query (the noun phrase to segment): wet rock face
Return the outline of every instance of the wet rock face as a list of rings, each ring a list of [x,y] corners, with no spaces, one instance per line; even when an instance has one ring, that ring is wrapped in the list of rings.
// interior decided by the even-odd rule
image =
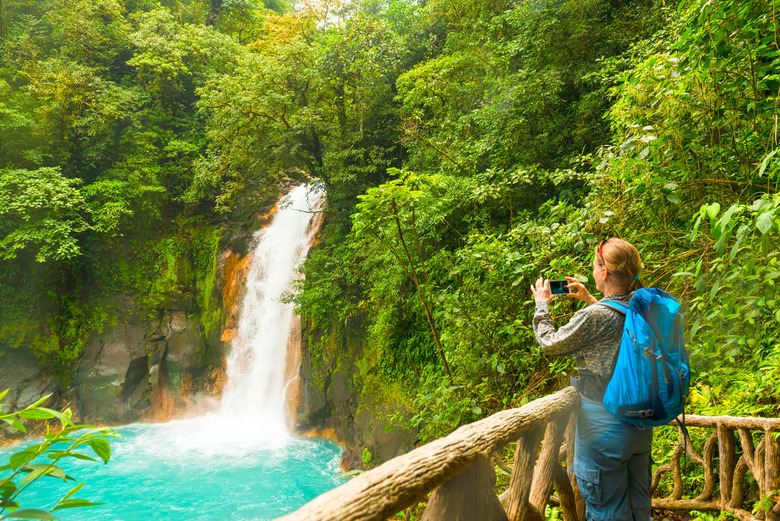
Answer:
[[[0,360],[0,392],[9,389],[8,393],[2,401],[8,410],[15,411],[26,407],[48,394],[56,393],[58,387],[53,378],[44,376],[32,352],[22,346],[5,353]]]
[[[365,448],[369,450],[372,465],[384,462],[411,450],[417,442],[417,431],[413,429],[385,431],[385,425],[380,419],[391,413],[399,413],[392,404],[382,403],[363,389],[359,382],[361,346],[365,333],[360,317],[351,317],[339,332],[324,336],[313,331],[310,324],[304,324],[301,346],[300,383],[300,399],[296,413],[297,429],[302,432],[324,433],[331,432],[348,449],[345,454],[362,455]],[[354,457],[345,456],[348,460],[342,462],[342,468],[348,468],[355,464]],[[314,342],[325,344],[325,349],[310,349],[309,345]]]
[[[190,393],[201,391],[205,377],[220,358],[221,345],[215,346],[210,344],[197,317],[190,310],[171,308],[164,310],[160,321],[140,320],[135,318],[132,302],[124,300],[118,308],[116,323],[101,333],[94,333],[72,386],[72,391],[81,417],[92,423],[121,423],[143,419],[167,419],[175,410],[188,407]]]
[[[1,402],[3,406],[3,411],[14,411],[23,409],[49,394],[56,395],[58,387],[54,379],[44,376],[32,352],[24,347],[18,347],[4,353],[0,358],[0,393],[8,388],[8,392]],[[0,428],[0,443],[20,439],[23,434],[12,429]]]

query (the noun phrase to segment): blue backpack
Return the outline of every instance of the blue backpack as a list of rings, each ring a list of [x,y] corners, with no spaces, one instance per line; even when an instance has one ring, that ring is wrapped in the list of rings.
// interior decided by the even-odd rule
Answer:
[[[684,346],[682,313],[678,302],[669,294],[656,288],[641,288],[635,292],[627,307],[620,302],[608,301],[599,303],[626,315],[622,340],[614,370],[603,397],[604,408],[623,421],[642,427],[663,425],[674,420],[683,410],[690,383],[690,372],[688,356]]]

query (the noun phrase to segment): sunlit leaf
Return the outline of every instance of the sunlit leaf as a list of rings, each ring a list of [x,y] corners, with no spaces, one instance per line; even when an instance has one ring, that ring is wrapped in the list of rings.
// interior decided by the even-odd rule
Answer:
[[[85,482],[81,482],[70,490],[63,498],[63,500],[65,500],[69,498],[77,492],[83,487],[84,483]]]
[[[82,499],[65,499],[52,509],[54,511],[67,508],[90,507],[105,504],[92,502],[88,500]]]
[[[73,452],[57,451],[47,455],[47,458],[51,459],[56,461],[57,460],[65,458],[73,458],[86,461],[97,461],[96,459],[87,455],[77,452]]]
[[[12,417],[8,419],[3,419],[3,421],[11,427],[20,432],[25,433],[27,432],[25,426],[15,418],[13,417]]]
[[[29,472],[20,483],[20,487],[35,480],[43,476],[50,476],[58,478],[64,481],[68,480],[68,477],[64,471],[58,466],[51,464],[39,464],[37,465],[29,465],[23,468],[24,472]]]
[[[4,515],[2,519],[25,519],[48,520],[57,520],[58,518],[49,512],[41,510],[31,509],[23,509]]]
[[[720,211],[721,207],[721,205],[720,204],[716,202],[711,204],[706,207],[706,212],[710,220],[714,220],[717,216]]]
[[[16,453],[11,456],[9,460],[9,465],[15,470],[35,459],[36,455],[34,452],[22,451],[23,452]]]
[[[766,234],[770,230],[772,229],[774,222],[774,211],[765,212],[760,214],[756,221],[756,226],[762,234]]]
[[[763,176],[764,172],[765,172],[768,165],[769,161],[778,151],[778,149],[775,149],[766,156],[761,163],[759,170],[759,176]]]
[[[108,441],[102,438],[94,438],[86,441],[87,444],[92,448],[96,455],[102,459],[105,463],[109,461],[111,453],[111,449],[110,445]]]
[[[23,410],[18,413],[19,417],[27,419],[51,419],[55,417],[54,415],[49,412],[39,408],[40,409]]]

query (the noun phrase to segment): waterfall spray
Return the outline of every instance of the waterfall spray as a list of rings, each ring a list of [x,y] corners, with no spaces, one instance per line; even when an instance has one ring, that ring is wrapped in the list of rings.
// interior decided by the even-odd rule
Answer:
[[[232,344],[227,363],[227,384],[222,401],[222,416],[253,424],[266,435],[286,433],[285,388],[288,383],[285,373],[285,364],[291,332],[294,322],[293,305],[281,301],[283,294],[291,290],[296,276],[296,268],[307,253],[316,230],[314,217],[324,198],[323,194],[303,185],[292,190],[285,200],[290,203],[281,205],[270,224],[256,234],[251,268],[247,276],[246,291],[241,308],[237,335]]]

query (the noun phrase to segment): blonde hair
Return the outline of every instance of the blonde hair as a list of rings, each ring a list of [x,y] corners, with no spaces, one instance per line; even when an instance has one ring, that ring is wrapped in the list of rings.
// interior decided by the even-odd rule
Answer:
[[[638,250],[631,243],[614,237],[602,242],[597,250],[596,258],[599,265],[605,266],[609,274],[615,278],[615,283],[620,286],[627,288],[629,292],[644,287],[638,277],[643,267],[642,261]]]

